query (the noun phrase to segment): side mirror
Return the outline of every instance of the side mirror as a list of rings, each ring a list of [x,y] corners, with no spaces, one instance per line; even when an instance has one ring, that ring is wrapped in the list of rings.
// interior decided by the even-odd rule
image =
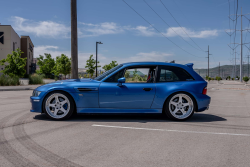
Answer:
[[[118,81],[118,85],[116,86],[122,86],[122,83],[125,83],[126,80],[125,77],[121,77],[123,78],[119,78]]]

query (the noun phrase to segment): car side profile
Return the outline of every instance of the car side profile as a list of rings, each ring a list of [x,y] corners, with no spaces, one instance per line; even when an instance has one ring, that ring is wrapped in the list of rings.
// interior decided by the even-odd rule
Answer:
[[[93,79],[72,79],[59,81],[41,86],[35,89],[30,99],[31,103],[31,112],[45,113],[50,118],[56,120],[69,119],[74,112],[79,113],[162,113],[173,120],[185,120],[191,117],[196,112],[201,112],[209,108],[210,101],[210,97],[206,95],[207,91],[207,82],[193,70],[193,64],[188,64],[184,65],[171,63],[157,62],[133,62],[121,64]]]

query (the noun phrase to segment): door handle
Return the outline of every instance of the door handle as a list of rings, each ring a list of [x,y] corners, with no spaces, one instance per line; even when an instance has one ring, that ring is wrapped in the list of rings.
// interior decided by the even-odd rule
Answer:
[[[152,88],[143,88],[144,91],[148,91],[152,90]]]

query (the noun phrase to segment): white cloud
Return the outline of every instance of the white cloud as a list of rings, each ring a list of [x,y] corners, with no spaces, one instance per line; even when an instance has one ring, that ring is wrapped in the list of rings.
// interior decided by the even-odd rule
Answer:
[[[157,36],[158,34],[157,35],[152,27],[138,26],[134,28],[130,28],[129,30],[134,30],[137,34],[137,35],[150,37],[151,36]]]
[[[160,52],[153,51],[151,52],[142,52],[136,54],[136,55],[125,57],[127,58],[115,57],[109,59],[111,60],[115,60],[119,63],[134,62],[143,62],[147,61],[158,62],[162,62],[169,61],[169,58],[167,57],[173,56],[173,54]]]
[[[70,29],[70,27],[68,27],[63,24],[58,23],[51,21],[41,21],[37,22],[20,17],[14,16],[16,17],[12,17],[12,21],[14,22],[13,26],[15,30],[22,32],[20,33],[25,33],[30,34],[30,33],[34,34],[39,37],[54,37],[52,38],[59,37],[69,37]]]
[[[168,57],[174,55],[172,54],[160,52],[152,51],[153,52],[145,53],[141,52],[137,54],[135,55],[137,56],[131,57],[132,60],[139,61],[164,61],[164,62],[169,60],[167,59]]]
[[[70,27],[63,24],[51,21],[38,21],[38,22],[20,17],[16,16],[12,17],[13,25],[14,29],[23,33],[30,34],[34,34],[39,37],[65,38],[69,38],[71,31]],[[99,24],[85,23],[80,22],[78,25],[78,38],[85,37],[98,36],[103,35],[118,34],[123,33],[126,31],[130,32],[134,32],[136,35],[149,37],[156,36],[160,36],[160,34],[155,31],[152,27],[140,26],[133,27],[129,26],[121,26],[116,23],[112,22],[104,22]],[[188,33],[190,37],[195,38],[207,38],[213,36],[218,36],[218,30],[211,30],[195,31],[182,27]],[[176,32],[183,37],[187,37],[186,33],[182,29],[181,27],[172,27],[172,29],[168,28],[164,34],[168,37],[173,37],[177,36]]]
[[[218,36],[218,30],[211,30],[195,31],[191,30],[184,27],[170,27],[172,28],[168,28],[166,33],[164,34],[168,37],[174,37],[178,35],[176,34],[178,34],[183,37],[188,37],[187,34],[192,38],[206,38],[214,36]]]
[[[116,23],[112,22],[106,22],[98,24],[84,23],[80,23],[85,27],[81,29],[86,32],[88,33],[83,33],[82,36],[97,36],[101,35],[116,34],[122,33],[124,32],[124,28],[120,26],[119,27]]]

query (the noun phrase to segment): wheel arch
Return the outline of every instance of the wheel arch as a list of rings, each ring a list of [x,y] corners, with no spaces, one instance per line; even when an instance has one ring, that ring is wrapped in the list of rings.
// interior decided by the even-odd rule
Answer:
[[[163,105],[162,109],[162,113],[164,113],[166,102],[172,95],[180,93],[184,93],[190,96],[194,101],[196,107],[195,108],[195,112],[199,111],[198,110],[198,104],[196,98],[194,97],[195,96],[190,93],[185,91],[178,91],[176,92],[171,93],[167,98],[166,96],[166,98]]]
[[[48,91],[44,96],[42,103],[42,107],[41,105],[42,109],[42,113],[44,113],[43,107],[44,103],[44,101],[46,98],[48,94],[55,92],[62,92],[66,94],[72,98],[74,103],[75,110],[74,113],[77,113],[77,110],[75,100],[72,95],[68,92],[64,90],[51,90],[53,91]]]

